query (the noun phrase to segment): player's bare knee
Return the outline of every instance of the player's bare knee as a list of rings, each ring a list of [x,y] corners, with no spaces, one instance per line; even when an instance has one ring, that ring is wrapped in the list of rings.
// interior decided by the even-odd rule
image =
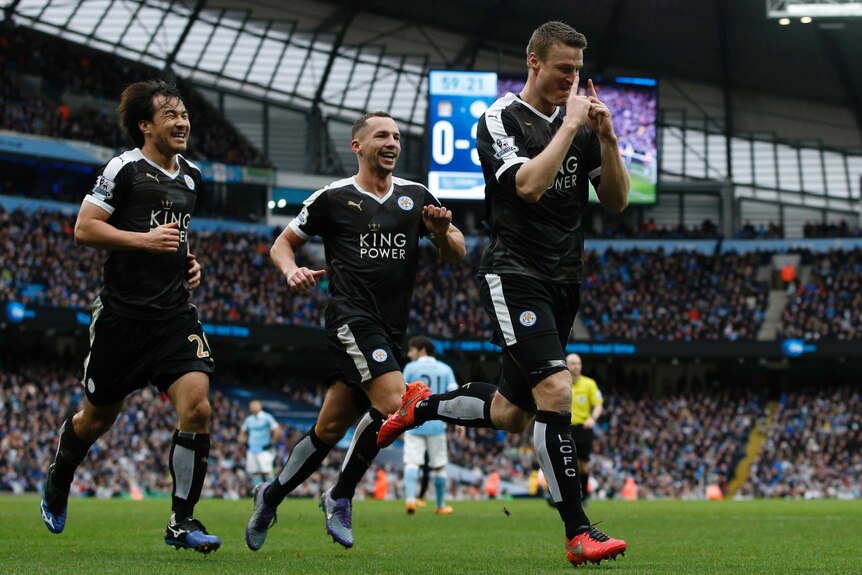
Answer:
[[[402,399],[400,393],[396,394],[391,394],[388,396],[382,398],[378,398],[377,403],[374,407],[385,416],[395,412],[400,408]]]
[[[190,402],[185,408],[183,412],[179,414],[180,420],[184,431],[197,432],[202,432],[207,431],[211,415],[211,406],[207,398],[204,397],[196,401]]]
[[[507,408],[498,407],[495,414],[492,406],[492,421],[497,428],[511,433],[520,433],[526,430],[535,415],[524,411],[510,403]]]
[[[520,413],[512,414],[509,418],[505,430],[512,433],[522,433],[528,428],[533,418],[532,414]]]
[[[82,440],[86,442],[93,443],[111,428],[118,414],[111,411],[98,411],[84,410],[75,415],[73,421],[73,425],[76,435]]]
[[[535,415],[526,411],[514,404],[501,394],[497,392],[492,400],[490,415],[493,425],[497,428],[512,433],[521,433],[528,427],[534,416]]]
[[[562,413],[571,411],[571,399],[572,395],[571,382],[571,378],[566,371],[561,371],[551,375],[543,380],[535,386],[533,392],[538,409],[545,411],[550,411]]]
[[[315,433],[319,439],[328,445],[334,445],[344,437],[352,422],[347,422],[335,420],[319,421],[315,424]]]

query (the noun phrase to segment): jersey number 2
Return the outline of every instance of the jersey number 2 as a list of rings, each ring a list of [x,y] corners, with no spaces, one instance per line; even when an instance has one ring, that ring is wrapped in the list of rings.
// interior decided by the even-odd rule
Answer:
[[[210,357],[210,353],[208,350],[209,346],[206,340],[206,336],[204,334],[203,340],[200,335],[194,334],[190,334],[187,339],[191,342],[197,343],[197,358],[206,358]],[[206,342],[206,348],[204,347]]]

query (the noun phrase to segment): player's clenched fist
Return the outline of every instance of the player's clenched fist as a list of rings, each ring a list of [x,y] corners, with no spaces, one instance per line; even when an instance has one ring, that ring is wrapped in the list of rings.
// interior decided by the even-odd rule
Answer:
[[[186,278],[187,288],[191,290],[200,286],[201,280],[201,266],[193,254],[187,254],[187,271]]]
[[[145,251],[158,253],[173,252],[178,250],[180,243],[180,234],[178,222],[171,222],[171,223],[159,226],[152,229],[144,235],[144,244],[143,248]]]
[[[429,205],[423,207],[422,214],[425,225],[428,230],[436,235],[444,235],[448,232],[452,219],[452,212],[444,207],[440,207]]]
[[[288,275],[288,285],[294,292],[299,293],[309,289],[317,284],[316,278],[326,273],[325,270],[310,270],[306,267],[302,267],[297,269]]]

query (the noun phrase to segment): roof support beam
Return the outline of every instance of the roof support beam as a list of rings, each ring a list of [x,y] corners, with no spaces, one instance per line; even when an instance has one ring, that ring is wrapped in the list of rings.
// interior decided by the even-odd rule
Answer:
[[[198,0],[193,11],[174,48],[166,60],[165,65],[165,69],[166,71],[170,69],[174,63],[189,33],[206,4],[206,0]]]
[[[728,6],[724,0],[714,0],[713,5],[715,9],[718,32],[719,54],[724,116],[724,122],[726,177],[728,181],[733,182],[732,139],[735,129],[734,125],[733,98],[729,49],[730,43],[728,36],[729,32],[728,19]]]

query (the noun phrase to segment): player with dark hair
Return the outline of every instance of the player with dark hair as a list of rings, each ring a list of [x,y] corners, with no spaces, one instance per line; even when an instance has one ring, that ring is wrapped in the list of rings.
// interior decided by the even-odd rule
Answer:
[[[435,513],[439,515],[450,515],[453,511],[451,506],[446,505],[447,476],[446,467],[448,463],[446,424],[440,421],[429,421],[415,429],[408,431],[404,437],[404,476],[406,511],[409,515],[415,514],[418,506],[416,487],[420,467],[427,463],[429,474],[433,479],[436,499]],[[436,358],[433,340],[426,336],[415,336],[409,340],[407,356],[412,360],[405,366],[403,373],[406,381],[422,381],[435,393],[444,393],[454,391],[458,386],[453,370],[450,366]]]
[[[278,423],[271,414],[263,410],[263,406],[260,400],[254,399],[249,402],[249,414],[243,421],[238,439],[240,443],[246,444],[246,471],[251,481],[251,488],[258,483],[271,479],[275,457],[275,446],[279,437],[280,427]]]
[[[275,482],[258,484],[254,493],[254,508],[246,530],[246,544],[254,551],[263,545],[281,501],[319,467],[326,456],[352,425],[358,423],[336,485],[324,493],[321,499],[328,533],[343,547],[353,547],[352,500],[357,485],[378,452],[377,433],[387,414],[397,409],[406,385],[399,367],[416,270],[420,237],[429,235],[442,258],[459,261],[466,253],[463,234],[451,224],[452,215],[423,185],[392,176],[401,151],[400,133],[396,122],[385,111],[363,115],[353,126],[351,146],[358,160],[358,173],[315,192],[305,202],[302,210],[275,241],[270,254],[294,292],[303,292],[315,286],[319,277],[328,272],[330,294],[325,317],[328,346],[336,365],[317,422],[294,447]],[[311,270],[296,263],[296,251],[315,235],[323,238],[328,270]]]
[[[173,482],[171,516],[166,529],[165,542],[177,548],[190,548],[206,554],[219,548],[222,540],[212,535],[192,516],[206,476],[210,445],[208,389],[214,361],[195,307],[189,302],[189,290],[200,286],[201,268],[189,250],[188,228],[202,183],[200,170],[181,155],[187,148],[191,124],[181,95],[174,85],[157,79],[130,84],[123,92],[118,112],[124,128],[137,147],[110,160],[98,173],[95,185],[81,204],[74,233],[76,243],[108,251],[103,270],[104,286],[92,306],[89,354],[84,363],[83,385],[85,394],[83,409],[62,424],[57,452],[47,471],[41,508],[43,521],[52,533],[62,533],[66,523],[69,492],[75,470],[85,458],[91,445],[112,426],[127,396],[151,383],[168,396],[180,419],[171,441],[169,465]]]
[[[492,341],[503,348],[501,387],[472,382],[449,394],[431,395],[429,389],[413,388],[406,393],[400,410],[390,415],[377,437],[380,447],[390,444],[403,430],[436,418],[453,423],[523,432],[535,418],[533,447],[564,525],[567,558],[574,566],[615,557],[626,550],[626,542],[609,537],[591,525],[582,506],[575,447],[570,430],[572,383],[564,361],[566,344],[578,309],[583,270],[584,219],[588,200],[588,179],[593,182],[603,207],[616,214],[627,206],[629,182],[608,107],[599,100],[592,81],[588,81],[589,96],[577,94],[587,38],[562,22],[548,22],[534,31],[527,48],[528,79],[520,95],[508,93],[493,104],[478,121],[477,146],[485,180],[486,219],[492,237],[479,268],[481,301],[495,325]]]

